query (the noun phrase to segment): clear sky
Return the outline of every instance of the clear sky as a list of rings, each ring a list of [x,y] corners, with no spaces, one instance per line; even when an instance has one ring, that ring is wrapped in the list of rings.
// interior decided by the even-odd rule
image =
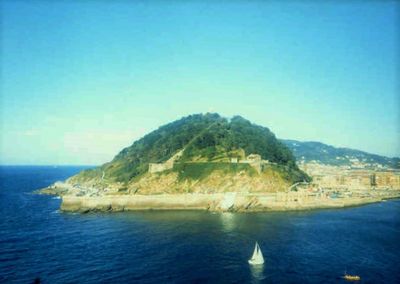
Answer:
[[[0,164],[99,164],[109,161],[121,149],[159,126],[189,114],[212,111],[228,117],[239,114],[255,123],[269,127],[279,138],[320,141],[336,146],[343,146],[390,156],[400,156],[400,84],[399,80],[400,44],[400,2],[378,1],[339,1],[320,4],[321,1],[123,1],[1,1],[1,110]]]

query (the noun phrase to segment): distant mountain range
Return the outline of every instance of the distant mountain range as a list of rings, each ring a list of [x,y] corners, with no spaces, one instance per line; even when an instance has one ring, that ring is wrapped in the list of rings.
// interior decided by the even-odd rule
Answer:
[[[369,153],[354,149],[334,147],[320,142],[304,142],[293,140],[286,140],[282,139],[281,141],[291,150],[296,158],[297,162],[308,162],[315,161],[322,164],[342,166],[350,166],[356,168],[387,168],[400,169],[400,157],[391,158]]]

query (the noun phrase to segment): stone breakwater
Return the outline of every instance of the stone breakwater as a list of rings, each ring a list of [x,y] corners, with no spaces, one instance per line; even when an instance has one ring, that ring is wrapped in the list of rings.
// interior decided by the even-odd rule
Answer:
[[[105,212],[111,212],[141,210],[198,210],[221,211],[246,212],[305,210],[323,208],[340,208],[352,206],[357,206],[370,203],[379,202],[385,199],[400,197],[400,192],[396,191],[381,197],[377,196],[371,197],[324,198],[310,198],[306,200],[284,200],[274,193],[259,194],[243,193],[191,194],[192,193],[180,194],[138,195],[125,195],[95,196],[91,197],[85,196],[76,196],[66,195],[62,196],[61,210],[65,212],[79,212],[84,213],[92,211]]]
[[[80,212],[97,211],[120,211],[161,209],[180,209],[207,210],[210,204],[214,201],[212,197],[208,195],[192,194],[180,194],[178,195],[137,195],[115,196],[100,196],[96,197],[76,196],[63,196],[62,199],[61,210],[64,211]],[[219,200],[223,196],[214,196],[215,199]]]

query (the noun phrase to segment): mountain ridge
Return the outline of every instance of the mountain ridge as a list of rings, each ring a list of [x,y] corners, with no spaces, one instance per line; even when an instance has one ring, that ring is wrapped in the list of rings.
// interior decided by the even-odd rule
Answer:
[[[385,168],[400,169],[400,157],[388,157],[363,151],[346,147],[337,147],[317,141],[301,141],[290,139],[280,139],[280,141],[290,148],[298,163],[305,162],[309,162],[313,161],[324,164],[338,166],[348,166],[370,168]]]

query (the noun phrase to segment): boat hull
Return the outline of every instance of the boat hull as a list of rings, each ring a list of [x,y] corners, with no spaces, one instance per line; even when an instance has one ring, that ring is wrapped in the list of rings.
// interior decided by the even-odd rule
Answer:
[[[251,265],[260,265],[264,264],[264,261],[259,261],[250,259],[249,261],[248,259],[248,263]]]
[[[348,281],[360,281],[361,279],[359,276],[347,275],[346,274],[343,278]]]

